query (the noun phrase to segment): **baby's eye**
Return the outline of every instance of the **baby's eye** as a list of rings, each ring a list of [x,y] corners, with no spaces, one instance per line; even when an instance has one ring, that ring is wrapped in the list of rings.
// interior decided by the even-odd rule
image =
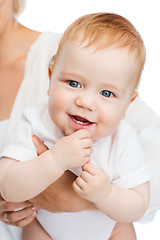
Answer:
[[[71,87],[76,88],[80,88],[82,86],[76,81],[69,80],[68,82]]]
[[[100,92],[101,95],[107,98],[113,97],[115,95],[113,93],[107,90],[104,90]]]

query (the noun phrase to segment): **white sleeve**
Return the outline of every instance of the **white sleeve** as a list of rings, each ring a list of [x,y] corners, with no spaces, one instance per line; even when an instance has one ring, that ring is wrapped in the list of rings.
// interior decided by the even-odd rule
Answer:
[[[32,141],[32,136],[33,134],[31,124],[28,116],[29,114],[30,113],[26,111],[18,124],[13,132],[9,142],[0,154],[0,157],[8,157],[21,161],[25,161],[33,158],[37,156],[36,149]]]
[[[155,214],[158,209],[160,209],[160,117],[149,107],[139,98],[136,99],[130,106],[128,110],[126,115],[127,119],[132,125],[132,126],[136,128],[139,138],[149,166],[151,173],[152,178],[150,182],[150,190],[151,194],[150,203],[148,208],[145,214],[141,220],[141,221],[145,222],[150,221],[153,219]]]
[[[140,142],[136,133],[134,129],[130,128],[130,131],[119,140],[118,139],[118,143],[117,152],[121,155],[115,159],[117,159],[115,163],[115,176],[112,182],[112,183],[118,187],[129,188],[131,188],[137,186],[150,180],[151,176],[150,171],[145,158]],[[126,127],[127,129],[127,124]]]

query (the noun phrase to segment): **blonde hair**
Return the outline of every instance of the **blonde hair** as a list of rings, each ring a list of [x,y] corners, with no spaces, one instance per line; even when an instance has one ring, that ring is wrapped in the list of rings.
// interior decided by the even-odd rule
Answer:
[[[26,0],[12,0],[13,4],[13,11],[15,15],[19,15],[24,9],[25,8]]]
[[[136,30],[132,24],[125,18],[119,15],[111,13],[96,13],[92,14],[89,14],[81,17],[72,23],[66,30],[63,35],[61,40],[56,54],[52,58],[49,65],[52,65],[51,69],[53,69],[55,63],[66,41],[73,41],[80,40],[80,44],[86,43],[85,47],[96,46],[96,50],[102,49],[106,48],[110,46],[114,46],[118,48],[122,48],[127,47],[131,53],[134,53],[136,58],[139,62],[138,76],[137,85],[139,80],[142,70],[144,66],[146,53],[144,44],[142,39],[140,35]]]

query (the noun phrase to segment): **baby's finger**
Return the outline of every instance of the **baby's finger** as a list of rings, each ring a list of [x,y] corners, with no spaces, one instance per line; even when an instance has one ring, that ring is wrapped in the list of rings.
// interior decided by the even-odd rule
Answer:
[[[82,171],[80,176],[86,183],[90,183],[88,182],[92,181],[93,175],[92,176],[89,172],[83,171]]]
[[[81,129],[79,130],[74,133],[73,134],[77,136],[79,139],[90,138],[90,132],[86,129]]]
[[[90,156],[85,156],[82,161],[82,163],[81,167],[83,167],[83,165],[84,165],[90,160]]]
[[[87,148],[85,149],[84,150],[84,157],[89,157],[90,156],[92,152],[92,148]],[[89,162],[89,159],[88,160]]]
[[[81,144],[83,148],[90,148],[91,147],[93,143],[92,139],[88,138],[83,138],[85,139],[81,139]]]
[[[76,180],[75,180],[72,185],[75,192],[78,194],[82,193],[83,190],[78,186],[80,185],[77,185]]]
[[[82,170],[87,172],[94,176],[98,174],[101,170],[95,165],[90,161],[88,162],[84,165],[83,164]]]
[[[80,177],[77,177],[77,180],[76,178],[75,183],[80,187],[78,188],[84,189],[87,183]]]
[[[48,149],[40,139],[35,136],[32,136],[32,140],[36,148],[37,154],[38,156],[44,152],[48,150]]]

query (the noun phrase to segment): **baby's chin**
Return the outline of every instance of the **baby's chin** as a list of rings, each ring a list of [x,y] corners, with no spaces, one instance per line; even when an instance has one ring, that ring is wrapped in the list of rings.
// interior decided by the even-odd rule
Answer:
[[[74,133],[75,132],[80,131],[82,129],[70,130],[72,129],[68,129],[66,130],[62,130],[63,134],[66,136],[68,136]],[[91,138],[92,138],[92,137],[91,136]]]
[[[68,136],[72,134],[78,130],[72,131],[74,130],[67,130],[69,129],[65,130],[64,129],[62,130],[61,128],[61,130],[65,136]]]
[[[80,129],[76,129],[78,130],[70,131],[63,131],[63,134],[66,136],[68,136],[74,133],[75,132],[80,131]],[[98,138],[94,136],[91,134],[90,137],[91,138],[93,142],[97,140]]]

